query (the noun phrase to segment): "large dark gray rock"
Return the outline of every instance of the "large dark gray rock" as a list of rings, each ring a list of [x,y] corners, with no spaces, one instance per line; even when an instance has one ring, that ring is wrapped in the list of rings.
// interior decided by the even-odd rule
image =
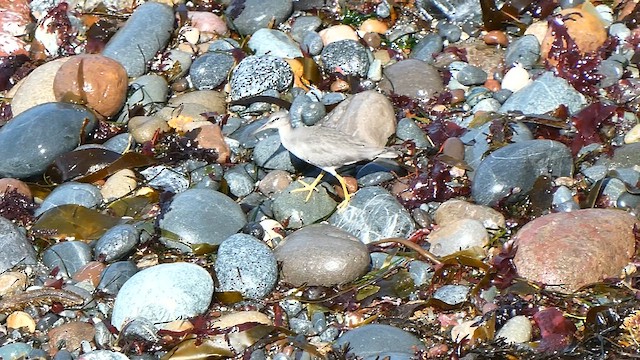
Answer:
[[[377,356],[386,353],[394,353],[393,359],[399,359],[405,357],[396,357],[401,354],[408,355],[413,355],[416,350],[425,348],[418,338],[412,334],[403,330],[389,325],[379,324],[368,324],[346,332],[338,338],[334,346],[339,348],[349,343],[349,354],[362,358],[366,358],[371,357],[373,360]]]
[[[0,274],[10,269],[17,264],[36,264],[36,253],[32,245],[28,240],[24,232],[20,231],[18,227],[10,221],[0,216],[0,248],[3,249],[0,253]]]
[[[268,27],[271,22],[276,26],[285,21],[293,11],[293,4],[292,0],[234,0],[230,2],[225,13],[227,20],[230,24],[230,28],[235,30],[244,35],[251,35],[259,29]]]

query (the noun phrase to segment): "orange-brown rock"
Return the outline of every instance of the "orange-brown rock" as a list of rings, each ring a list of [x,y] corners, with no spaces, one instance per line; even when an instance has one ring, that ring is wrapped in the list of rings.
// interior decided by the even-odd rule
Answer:
[[[571,8],[560,11],[560,15],[567,17],[564,23],[570,36],[576,43],[579,49],[582,53],[591,52],[596,50],[603,45],[607,38],[607,32],[601,20],[590,12],[577,8]],[[548,58],[549,53],[554,37],[550,26],[541,45],[541,54],[543,59]],[[553,65],[556,62],[550,59],[550,61]]]
[[[199,122],[194,122],[191,129],[187,130],[195,130],[197,134],[195,139],[198,143],[198,147],[208,149],[214,149],[218,155],[217,162],[222,164],[227,162],[231,153],[230,148],[224,140],[224,137],[219,126],[206,121],[201,121]]]
[[[66,349],[71,352],[73,352],[80,349],[81,343],[84,340],[92,342],[95,335],[95,330],[93,325],[85,322],[75,321],[52,328],[48,333],[50,339],[49,344],[50,344],[49,353],[53,356],[61,349]]]
[[[126,99],[128,84],[128,77],[125,69],[117,61],[98,54],[86,54],[73,57],[61,66],[54,79],[54,93],[57,100],[84,104],[106,118],[115,115],[122,107]]]

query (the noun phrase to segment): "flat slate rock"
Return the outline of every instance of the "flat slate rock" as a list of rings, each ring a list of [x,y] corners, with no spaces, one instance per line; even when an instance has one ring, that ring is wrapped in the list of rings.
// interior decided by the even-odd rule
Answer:
[[[0,246],[3,250],[0,254],[0,273],[3,273],[18,264],[36,264],[36,252],[24,233],[14,224],[10,221],[0,216]]]

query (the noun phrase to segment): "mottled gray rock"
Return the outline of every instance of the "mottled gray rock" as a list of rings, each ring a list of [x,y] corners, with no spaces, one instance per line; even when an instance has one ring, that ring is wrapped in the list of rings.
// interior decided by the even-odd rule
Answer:
[[[544,74],[526,86],[511,95],[504,103],[499,112],[520,111],[525,114],[542,114],[554,110],[561,105],[566,105],[571,114],[578,112],[585,106],[587,102],[584,96],[573,88],[566,80],[555,76],[550,72],[545,72]]]
[[[42,255],[42,262],[51,270],[58,268],[61,274],[67,277],[73,276],[80,268],[88,263],[92,258],[92,251],[89,245],[81,241],[68,241],[57,243],[47,248]]]
[[[95,244],[94,249],[95,258],[109,263],[121,259],[130,253],[137,245],[139,237],[139,233],[135,226],[128,224],[119,224],[106,231]]]
[[[209,273],[198,265],[187,263],[167,263],[153,266],[137,273],[124,284],[116,297],[112,315],[111,322],[120,331],[126,323],[136,318],[143,318],[155,324],[155,326],[162,329],[169,322],[198,315],[206,311],[211,301],[214,289],[213,281]]]
[[[147,71],[149,62],[159,50],[165,47],[173,31],[175,19],[173,9],[165,4],[154,2],[147,2],[136,8],[123,27],[112,37],[103,50],[102,55],[109,57],[119,62],[125,69],[130,77],[137,77],[142,75]]]
[[[446,256],[454,253],[463,250],[473,247],[481,248],[487,245],[489,241],[488,233],[481,222],[473,219],[461,219],[447,224],[430,233],[427,239],[431,245],[429,249],[435,256]]]
[[[205,53],[196,58],[189,70],[190,77],[194,87],[199,90],[211,90],[221,85],[227,78],[230,72],[235,64],[235,60],[231,54],[226,52],[210,52]]]
[[[250,235],[236,233],[221,243],[218,249],[215,264],[216,277],[219,282],[219,291],[236,291],[241,293],[245,298],[260,299],[266,296],[273,290],[278,278],[278,267],[275,256],[266,244]]]
[[[517,62],[526,69],[530,69],[537,63],[541,53],[541,49],[540,44],[535,36],[530,34],[517,38],[508,45],[505,55],[505,64],[506,68],[512,68]]]
[[[123,133],[115,136],[106,141],[103,145],[105,149],[116,152],[122,154],[126,151],[134,147],[135,142],[131,134],[127,133]]]
[[[455,24],[444,22],[439,22],[437,26],[438,34],[444,38],[445,38],[451,43],[457,42],[461,38],[462,32],[461,28]]]
[[[366,246],[350,234],[334,226],[323,224],[315,224],[303,228],[294,232],[285,238],[275,249],[275,254],[279,263],[281,263],[281,274],[283,281],[298,286],[305,284],[310,285],[332,286],[347,283],[364,274],[369,266],[370,258]]]
[[[466,301],[467,296],[470,290],[469,286],[463,285],[444,285],[436,290],[434,294],[433,293],[433,298],[441,301],[449,305],[453,306],[458,305]]]
[[[310,97],[306,95],[300,95],[295,97],[289,110],[289,114],[292,124],[300,123],[301,122],[308,126],[312,126],[313,125],[326,115],[325,105],[318,101],[315,101]]]
[[[389,66],[384,69],[384,77],[379,86],[385,93],[393,93],[419,99],[427,99],[443,91],[444,87],[442,79],[435,67],[417,59],[405,59]]]
[[[102,201],[102,196],[99,189],[95,186],[91,184],[74,182],[68,182],[60,185],[53,190],[44,200],[40,206],[34,211],[34,215],[38,216],[50,209],[59,206],[67,204],[74,204],[89,208],[96,208]]]
[[[426,134],[426,131],[421,128],[417,125],[413,119],[407,118],[403,118],[397,123],[396,135],[398,139],[405,141],[411,141],[415,144],[417,148],[424,149],[428,149],[433,147]]]
[[[186,174],[173,168],[170,168],[164,165],[158,165],[149,167],[139,172],[147,181],[147,186],[154,188],[172,192],[175,193],[180,193],[188,189],[190,182]]]
[[[487,73],[479,67],[468,65],[462,68],[459,72],[457,72],[456,78],[461,84],[466,86],[483,84],[487,79]]]
[[[102,273],[99,283],[96,288],[106,294],[113,295],[117,294],[127,280],[139,271],[137,267],[132,261],[120,261],[109,264]]]
[[[270,55],[278,57],[291,59],[303,56],[298,45],[282,31],[264,28],[256,31],[251,37],[247,44],[247,45],[254,53],[254,55]]]
[[[526,343],[531,341],[533,329],[531,322],[525,315],[518,315],[508,320],[496,334],[496,338],[502,338],[507,344],[515,344]]]
[[[324,43],[323,43],[322,38],[318,33],[314,32],[307,32],[307,33],[303,40],[302,44],[302,48],[306,50],[310,55],[314,56],[319,55],[324,47]]]
[[[225,172],[223,176],[227,183],[230,193],[237,197],[243,197],[248,195],[254,190],[257,179],[257,175],[254,168],[256,166],[252,164],[238,164]]]
[[[480,1],[478,0],[416,0],[416,6],[423,9],[433,16],[440,18],[445,18],[454,23],[462,23],[477,22],[481,21],[481,14],[482,16]]]
[[[308,32],[314,32],[319,29],[322,24],[322,20],[316,16],[301,16],[296,18],[291,27],[291,37],[300,44],[303,40]]]
[[[237,30],[241,35],[250,35],[262,28],[266,28],[272,23],[276,26],[288,19],[292,12],[293,6],[292,0],[232,0],[227,8],[225,13],[231,29]]]
[[[24,232],[20,230],[17,226],[10,221],[0,216],[0,246],[3,250],[0,253],[0,274],[10,269],[17,264],[36,264],[36,253],[32,245],[27,238]]]
[[[355,40],[347,39],[332,42],[324,47],[321,53],[322,65],[325,71],[332,73],[340,69],[340,72],[346,75],[358,75],[362,77],[366,76],[369,68],[369,56],[366,48]]]
[[[97,123],[94,114],[82,106],[66,103],[45,103],[26,110],[13,118],[0,129],[0,177],[25,178],[42,174],[47,167],[59,156],[78,147],[82,130],[86,134],[92,131]]]
[[[396,198],[383,188],[375,186],[361,189],[353,196],[347,208],[342,211],[334,213],[329,219],[330,224],[338,227],[354,235],[366,244],[381,239],[393,237],[405,237],[415,230],[415,225],[408,211],[398,202]]]
[[[274,56],[265,55],[261,56],[249,56],[243,59],[235,69],[230,81],[232,101],[261,94],[265,91],[270,90],[282,91],[287,89],[291,84],[293,80],[293,74],[290,65],[284,60]]]
[[[508,201],[516,201],[529,192],[538,176],[545,175],[556,177],[571,176],[573,171],[573,158],[569,149],[561,143],[550,140],[529,140],[510,144],[493,152],[482,161],[476,170],[472,187],[472,196],[477,203],[491,206],[496,204],[502,199],[508,196]]]
[[[246,217],[239,205],[230,198],[219,192],[207,189],[189,189],[175,196],[170,205],[168,210],[159,222],[160,229],[169,233],[160,239],[167,246],[187,252],[191,252],[191,246],[197,244],[206,244],[217,245],[242,228],[246,223]]]
[[[348,331],[338,338],[334,346],[338,348],[349,344],[349,354],[363,358],[371,357],[372,359],[381,354],[386,353],[395,353],[393,359],[400,359],[397,355],[404,354],[413,355],[416,349],[424,349],[424,345],[417,337],[410,333],[395,327],[389,325],[377,324],[367,324]]]
[[[327,190],[322,184],[318,185],[308,201],[306,199],[308,192],[304,191],[298,192],[291,192],[296,189],[304,187],[300,182],[293,182],[284,190],[274,196],[274,200],[272,204],[272,209],[275,219],[280,222],[288,218],[288,228],[296,229],[308,225],[315,223],[329,216],[335,209],[337,205],[336,201],[332,199]],[[302,179],[307,183],[313,182],[313,178],[306,178]]]

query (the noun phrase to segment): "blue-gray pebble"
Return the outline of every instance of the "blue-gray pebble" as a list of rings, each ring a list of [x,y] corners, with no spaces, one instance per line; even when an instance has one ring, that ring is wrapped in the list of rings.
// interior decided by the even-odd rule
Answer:
[[[138,267],[131,261],[119,261],[110,264],[106,267],[101,276],[97,289],[106,294],[111,295],[116,295],[126,281],[138,272]]]
[[[201,55],[194,61],[189,71],[190,76],[194,87],[199,90],[211,90],[216,88],[222,84],[227,78],[231,70],[235,64],[235,60],[231,54],[221,51],[219,52],[208,52]]]
[[[92,251],[89,245],[81,241],[68,241],[55,244],[47,248],[43,253],[42,258],[42,262],[51,270],[58,268],[61,274],[67,277],[73,276],[80,268],[88,263],[92,258]]]
[[[270,293],[276,284],[278,276],[278,269],[276,259],[269,247],[259,240],[247,234],[235,234],[221,243],[217,253],[215,264],[216,276],[219,282],[219,291],[238,291],[246,298],[255,299],[261,299]]]
[[[416,349],[424,349],[422,342],[414,335],[401,329],[389,325],[379,324],[367,324],[346,332],[340,336],[333,347],[342,347],[349,343],[349,354],[355,356],[362,358],[379,355],[387,352],[413,355]]]
[[[572,115],[582,109],[587,103],[585,97],[571,86],[566,80],[555,76],[550,72],[545,72],[544,74],[523,88],[511,95],[500,108],[500,112],[516,111],[520,111],[525,114],[542,114],[554,110],[560,105],[566,105]]]
[[[430,64],[433,64],[435,55],[439,54],[443,49],[443,41],[442,37],[438,34],[430,33],[418,41],[412,50],[410,57],[416,59],[424,61]]]
[[[315,16],[301,16],[296,18],[291,27],[291,37],[300,44],[308,32],[314,32],[322,26],[322,21],[319,17]]]
[[[272,29],[258,29],[251,37],[247,44],[248,47],[252,50],[255,55],[270,55],[278,57],[291,59],[303,56],[298,44],[291,39],[288,35],[281,31]]]
[[[102,201],[102,196],[99,189],[95,186],[91,184],[75,182],[68,182],[60,185],[53,190],[44,200],[40,206],[35,211],[34,213],[37,217],[52,208],[67,204],[74,204],[89,208],[96,208]]]
[[[462,68],[457,74],[456,78],[461,84],[466,86],[483,84],[487,79],[487,73],[480,68],[472,65],[467,65]]]
[[[505,55],[505,65],[507,68],[511,68],[517,63],[521,64],[526,69],[531,69],[537,62],[541,53],[540,44],[534,35],[525,35],[511,42],[507,48]]]
[[[27,238],[24,232],[22,231],[12,222],[1,216],[0,217],[0,241],[0,248],[3,249],[0,253],[0,274],[12,268],[18,264],[36,264],[36,253],[33,246]]]
[[[268,27],[271,22],[276,26],[288,19],[292,12],[293,8],[293,4],[292,0],[232,0],[225,12],[227,20],[230,24],[230,28],[236,30],[243,35],[251,35],[259,29]]]
[[[31,345],[25,343],[19,342],[14,342],[16,343],[11,343],[4,345],[0,348],[0,357],[4,360],[12,360],[25,359],[30,352],[34,349]]]
[[[134,225],[127,224],[119,224],[106,231],[95,244],[94,249],[95,259],[105,261],[110,263],[123,258],[136,248],[139,237],[139,232]]]
[[[0,129],[0,177],[26,178],[42,174],[49,165],[59,156],[76,148],[79,144],[81,133],[88,133],[93,130],[97,123],[94,114],[83,106],[66,103],[45,103],[26,110],[13,118]]]
[[[426,132],[415,123],[415,121],[409,118],[402,118],[397,125],[396,131],[396,135],[400,140],[407,141],[412,141],[417,148],[423,149],[427,149],[433,147],[429,141],[427,137]]]

